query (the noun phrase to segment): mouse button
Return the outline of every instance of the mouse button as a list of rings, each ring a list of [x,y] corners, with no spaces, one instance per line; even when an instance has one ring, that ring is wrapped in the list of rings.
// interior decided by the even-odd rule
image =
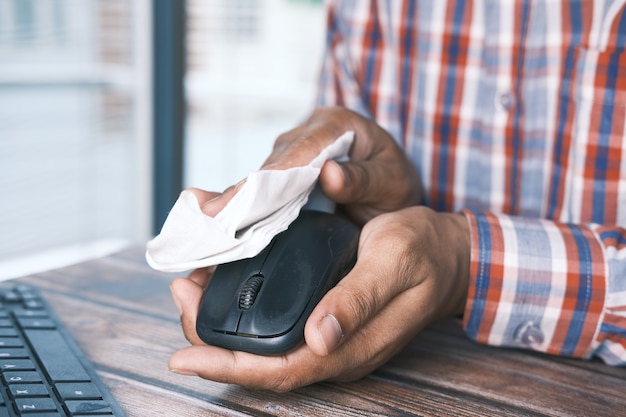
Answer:
[[[249,311],[242,313],[239,325],[238,332],[268,337],[286,333],[296,324],[307,307],[320,282],[328,273],[328,263],[332,255],[327,249],[322,251],[315,256],[311,256],[311,245],[300,242],[299,245],[292,245],[289,250],[283,250],[272,269],[272,273],[268,276],[266,271],[265,281],[259,292],[257,302]],[[314,249],[319,252],[319,248]]]
[[[256,300],[261,288],[263,284],[264,279],[263,275],[259,274],[255,274],[244,282],[242,287],[239,293],[238,302],[238,308],[243,311],[249,310],[254,304]]]
[[[245,275],[246,266],[237,261],[231,263],[223,264],[217,267],[204,293],[199,310],[197,321],[197,328],[201,328],[213,331],[222,331],[235,332],[240,314],[237,305],[238,301],[237,298],[242,279]]]

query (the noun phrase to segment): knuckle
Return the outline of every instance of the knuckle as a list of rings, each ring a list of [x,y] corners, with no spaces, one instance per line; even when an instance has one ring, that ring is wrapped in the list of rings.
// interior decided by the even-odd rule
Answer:
[[[294,132],[285,134],[280,136],[275,143],[273,152],[263,165],[264,169],[285,169],[297,166],[303,166],[309,163],[317,155],[321,152],[325,145],[324,138],[320,138],[316,136],[316,132],[301,131],[296,133]]]
[[[350,183],[352,186],[350,191],[353,201],[358,202],[366,202],[369,200],[373,200],[376,192],[372,193],[372,191],[379,191],[372,188],[372,177],[370,172],[364,164],[351,164],[352,170],[349,174],[354,178]]]
[[[405,217],[398,212],[391,212],[389,213],[384,213],[374,218],[364,226],[364,232],[376,239],[377,245],[385,250],[391,250],[392,254],[403,248],[411,246],[414,235],[412,228]]]
[[[283,148],[289,144],[293,135],[291,131],[280,134],[277,138],[274,143],[274,150],[279,150]]]
[[[380,215],[368,223],[364,229],[364,233],[369,233],[369,239],[376,240],[376,250],[384,254],[388,259],[393,260],[394,278],[392,285],[397,286],[396,291],[408,288],[421,281],[421,271],[428,270],[430,261],[427,255],[432,247],[437,247],[436,237],[431,238],[432,234],[425,229],[429,227],[429,222],[424,222],[420,219],[425,216],[422,208],[414,208]],[[419,228],[415,225],[419,222]],[[387,266],[391,264],[386,262]]]
[[[358,327],[360,323],[373,315],[378,310],[379,302],[382,298],[380,293],[382,288],[376,286],[372,287],[368,286],[350,285],[350,287],[341,286],[341,281],[338,287],[346,293],[345,296],[339,297],[342,309],[346,312],[349,318],[350,325]]]
[[[291,391],[301,386],[302,384],[300,374],[297,369],[292,369],[290,362],[286,357],[283,360],[278,372],[275,372],[273,377],[268,380],[268,389],[274,392],[283,393]]]
[[[283,375],[283,377],[278,380],[271,385],[270,390],[277,393],[285,393],[293,390],[299,387],[288,375]]]

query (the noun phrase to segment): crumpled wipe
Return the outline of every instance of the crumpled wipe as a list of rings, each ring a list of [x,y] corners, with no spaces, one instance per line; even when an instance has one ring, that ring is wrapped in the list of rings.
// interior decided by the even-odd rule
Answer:
[[[327,159],[346,160],[353,141],[354,133],[350,131],[345,133],[334,142],[322,150],[318,156],[308,165],[284,170],[260,170],[249,174],[245,183],[223,210],[213,217],[204,214],[194,194],[189,191],[183,191],[172,208],[159,235],[147,243],[146,260],[151,267],[158,270],[170,272],[179,272],[197,268],[215,265],[255,256],[266,247],[275,235],[285,230],[298,215],[301,209],[306,203],[317,182],[321,168]]]

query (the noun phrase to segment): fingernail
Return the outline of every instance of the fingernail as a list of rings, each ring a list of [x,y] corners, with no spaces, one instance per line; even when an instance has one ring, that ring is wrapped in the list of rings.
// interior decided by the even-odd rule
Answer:
[[[343,333],[340,325],[336,318],[330,314],[324,317],[321,322],[319,328],[319,333],[322,340],[326,348],[327,353],[329,353],[337,347],[343,337]]]
[[[195,372],[189,370],[181,369],[177,369],[171,368],[170,371],[177,374],[187,376],[197,376],[199,375]]]

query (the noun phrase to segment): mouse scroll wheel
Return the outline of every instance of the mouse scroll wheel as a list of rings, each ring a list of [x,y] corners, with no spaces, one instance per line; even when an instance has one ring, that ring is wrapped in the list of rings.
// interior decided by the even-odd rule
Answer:
[[[239,296],[239,300],[238,304],[240,309],[245,311],[250,309],[253,305],[256,299],[261,287],[263,283],[263,275],[254,275],[247,280],[242,287]]]

